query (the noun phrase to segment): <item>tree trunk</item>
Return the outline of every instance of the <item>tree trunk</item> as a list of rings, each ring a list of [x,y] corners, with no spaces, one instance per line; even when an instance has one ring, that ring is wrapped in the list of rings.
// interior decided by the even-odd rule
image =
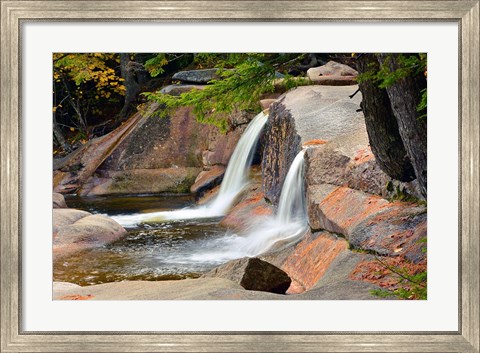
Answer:
[[[69,145],[66,141],[64,136],[59,126],[58,125],[54,114],[53,119],[53,132],[54,136],[58,143],[62,148],[65,152],[71,152],[71,149]]]
[[[134,65],[131,64],[130,55],[129,53],[120,53],[120,67],[121,75],[124,80],[125,88],[126,88],[124,105],[118,117],[122,120],[126,118],[131,112],[133,103],[136,101],[140,88],[138,83],[136,79],[136,73],[135,75]]]
[[[406,182],[415,179],[415,174],[400,134],[396,118],[393,113],[388,95],[386,90],[379,88],[377,83],[371,80],[367,80],[360,83],[359,87],[362,94],[362,109],[365,117],[365,121],[370,145],[377,162],[380,167],[386,174],[395,179]],[[371,70],[378,71],[379,65],[375,54],[363,54],[357,58],[357,71],[361,74]]]
[[[420,115],[417,111],[417,107],[421,99],[421,91],[427,87],[426,78],[420,74],[415,76],[411,75],[405,78],[398,80],[386,89],[391,103],[392,110],[396,118],[399,127],[399,131],[405,146],[408,155],[411,161],[417,177],[422,195],[426,198],[427,194],[427,123],[426,119],[419,119]],[[378,60],[383,65],[387,65],[391,71],[397,70],[400,66],[399,61],[399,54],[378,54]]]

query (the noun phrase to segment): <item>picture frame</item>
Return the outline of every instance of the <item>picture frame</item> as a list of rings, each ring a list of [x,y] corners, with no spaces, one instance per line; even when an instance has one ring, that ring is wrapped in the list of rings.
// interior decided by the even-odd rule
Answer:
[[[479,352],[480,342],[479,326],[480,316],[479,299],[480,197],[480,134],[479,111],[480,91],[479,34],[480,30],[479,1],[277,1],[106,1],[98,2],[76,1],[5,1],[1,0],[1,114],[0,118],[1,164],[0,184],[1,222],[1,347],[1,352],[23,352],[27,351],[46,352],[143,352],[147,351],[182,352],[188,351],[221,352],[271,352],[275,351],[316,352]],[[22,227],[21,218],[22,181],[21,120],[21,41],[20,24],[25,21],[48,21],[69,20],[92,21],[174,21],[178,20],[199,21],[291,21],[300,19],[311,21],[439,21],[457,22],[459,26],[460,129],[459,246],[460,251],[459,326],[456,332],[401,333],[371,332],[366,333],[354,332],[201,332],[148,333],[138,332],[25,332],[21,326],[22,309],[21,286],[21,241]]]

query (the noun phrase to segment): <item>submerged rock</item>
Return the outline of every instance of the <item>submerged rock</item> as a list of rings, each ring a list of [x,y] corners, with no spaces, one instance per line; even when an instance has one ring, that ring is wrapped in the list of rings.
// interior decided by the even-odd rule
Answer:
[[[213,270],[205,275],[204,277],[218,277],[228,279],[239,284],[247,290],[262,291],[280,294],[284,294],[291,284],[291,279],[285,272],[273,265],[257,258],[243,258],[241,259],[231,261]]]

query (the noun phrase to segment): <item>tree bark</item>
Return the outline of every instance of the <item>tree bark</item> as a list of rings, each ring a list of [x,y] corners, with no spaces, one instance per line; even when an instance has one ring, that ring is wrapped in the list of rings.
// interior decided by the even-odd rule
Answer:
[[[395,179],[406,182],[415,179],[415,174],[400,134],[396,118],[392,110],[387,90],[379,88],[377,83],[370,80],[360,82],[359,87],[362,94],[362,109],[365,117],[365,121],[370,145],[373,153],[379,166],[386,174]],[[375,54],[362,54],[356,61],[357,71],[361,74],[372,70],[378,72],[379,64]]]
[[[58,143],[62,148],[65,152],[71,152],[71,149],[69,145],[66,141],[64,136],[60,128],[57,123],[55,116],[54,114],[53,119],[53,132],[54,136]]]
[[[400,79],[386,89],[390,100],[392,109],[397,121],[400,135],[403,141],[408,155],[411,161],[419,183],[421,193],[426,199],[427,193],[427,119],[419,119],[420,115],[417,111],[417,107],[421,99],[421,91],[427,87],[426,79],[423,75],[419,74],[414,76],[410,74],[408,77]],[[396,70],[400,67],[399,58],[399,54],[379,54],[378,57],[380,64],[385,65],[392,71]]]
[[[124,80],[125,88],[125,98],[123,107],[119,115],[121,120],[125,119],[131,112],[133,103],[137,100],[137,96],[140,90],[140,87],[137,81],[135,72],[134,65],[131,64],[130,55],[129,53],[120,53],[120,67],[121,75]]]

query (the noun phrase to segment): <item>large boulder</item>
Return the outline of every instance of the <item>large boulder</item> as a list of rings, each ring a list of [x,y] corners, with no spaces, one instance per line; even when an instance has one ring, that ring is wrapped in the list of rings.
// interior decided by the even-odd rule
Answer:
[[[126,230],[114,220],[108,217],[101,215],[93,215],[87,212],[73,209],[53,209],[53,257],[55,261],[69,255],[89,248],[101,246],[114,241],[126,234]]]
[[[131,133],[126,137],[82,187],[78,193],[82,195],[133,194],[138,193],[170,193],[189,192],[197,177],[202,170],[209,170],[215,166],[222,168],[226,166],[246,125],[241,124],[225,133],[221,133],[215,126],[202,124],[197,121],[190,107],[182,107],[177,109],[168,117],[161,118],[155,116],[147,117],[138,122]],[[241,115],[235,113],[228,117],[232,120]]]
[[[178,72],[173,75],[172,80],[176,80],[189,83],[205,84],[214,79],[218,78],[217,73],[217,69],[214,68],[212,69],[190,70],[186,71],[182,71]]]
[[[368,138],[365,126],[361,126],[352,133],[335,138],[323,144],[313,144],[309,142],[302,144],[310,147],[305,154],[305,177],[307,190],[312,185],[327,184],[343,186],[388,198],[394,197],[400,192],[419,198],[422,198],[415,181],[406,183],[395,180],[385,174],[377,163],[368,143]]]
[[[304,86],[292,90],[288,92],[270,106],[269,119],[265,128],[265,144],[263,152],[262,170],[265,195],[269,200],[276,204],[279,198],[284,179],[293,160],[302,147],[303,143],[314,140],[327,142],[342,135],[350,134],[355,131],[364,127],[363,114],[357,111],[360,106],[361,97],[358,93],[352,100],[348,96],[355,91],[355,87]]]
[[[59,229],[74,223],[84,217],[91,215],[89,212],[81,210],[75,209],[54,209],[53,212],[52,224],[53,228],[53,236],[55,237],[57,234]]]
[[[216,277],[225,278],[239,284],[244,288],[248,290],[262,291],[275,293],[284,294],[291,284],[291,280],[285,272],[271,264],[257,258],[244,258],[231,261],[219,267],[204,275],[204,277]]]
[[[308,69],[307,75],[315,84],[322,85],[338,86],[353,85],[357,84],[356,79],[358,72],[352,68],[346,65],[332,61],[329,61],[328,63],[322,66]]]
[[[54,163],[54,174],[53,181],[54,191],[65,194],[76,192],[95,172],[98,168],[134,129],[137,123],[148,118],[157,110],[159,105],[156,103],[151,103],[146,106],[143,111],[139,111],[131,117],[123,124],[113,131],[105,135],[91,140],[86,144],[61,160]]]

